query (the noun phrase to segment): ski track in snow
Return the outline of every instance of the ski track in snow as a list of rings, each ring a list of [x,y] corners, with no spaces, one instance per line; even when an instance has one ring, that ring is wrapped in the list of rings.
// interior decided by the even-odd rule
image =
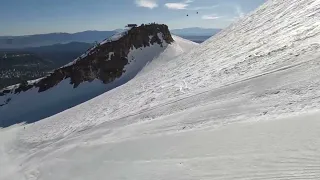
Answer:
[[[37,144],[36,146],[28,144],[15,144],[14,149],[19,149],[21,165],[19,171],[26,179],[138,179],[238,179],[243,180],[278,179],[320,179],[319,132],[320,125],[318,118],[320,113],[292,118],[255,123],[246,123],[234,124],[214,130],[186,131],[180,129],[181,133],[142,136],[119,141],[107,139],[110,135],[110,123],[83,131],[50,144]],[[143,131],[141,124],[132,126],[122,133],[129,134],[133,131]],[[158,123],[152,122],[149,127],[156,127]],[[170,121],[171,116],[160,120]],[[14,175],[20,175],[15,168]],[[32,151],[24,152],[25,147]],[[8,179],[13,179],[10,175]]]
[[[246,17],[189,52],[172,59],[160,55],[158,61],[152,61],[133,79],[127,83],[73,108],[18,130],[14,128],[0,130],[0,134],[9,138],[0,141],[0,157],[7,157],[0,161],[0,165],[8,164],[6,171],[0,175],[0,179],[12,179],[12,175],[22,176],[26,179],[135,179],[143,180],[156,179],[213,179],[263,180],[320,179],[320,114],[318,110],[320,106],[320,0],[314,0],[271,0]],[[169,53],[180,52],[177,47]]]

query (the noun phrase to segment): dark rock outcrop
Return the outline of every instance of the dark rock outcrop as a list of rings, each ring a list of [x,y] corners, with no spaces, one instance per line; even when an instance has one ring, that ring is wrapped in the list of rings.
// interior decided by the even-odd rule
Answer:
[[[156,43],[161,46],[165,43],[169,44],[174,41],[167,26],[166,25],[152,24],[145,25],[142,25],[138,27],[134,27],[128,31],[119,39],[115,41],[111,41],[104,44],[99,44],[88,51],[86,55],[75,60],[73,64],[54,70],[51,74],[32,84],[21,83],[15,88],[11,90],[7,90],[5,89],[0,91],[0,97],[8,93],[18,93],[29,90],[34,87],[38,88],[38,92],[43,92],[55,86],[65,79],[70,78],[70,84],[72,84],[74,88],[78,87],[83,82],[92,81],[95,79],[99,79],[104,83],[108,83],[113,81],[124,73],[124,67],[129,63],[128,54],[132,48],[138,49],[152,45]],[[158,36],[162,34],[162,38]]]

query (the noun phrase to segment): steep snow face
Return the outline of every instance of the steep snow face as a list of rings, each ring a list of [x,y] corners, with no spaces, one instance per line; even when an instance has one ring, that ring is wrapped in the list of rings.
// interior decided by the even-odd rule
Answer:
[[[246,18],[233,25],[187,53],[159,66],[152,65],[154,61],[147,66],[145,73],[141,73],[131,81],[121,87],[107,92],[93,100],[43,121],[38,124],[55,122],[54,127],[48,126],[56,131],[52,133],[52,138],[48,135],[45,137],[50,139],[60,135],[60,130],[72,132],[82,124],[80,130],[85,126],[91,126],[161,106],[161,104],[173,103],[181,99],[189,97],[203,98],[208,100],[211,98],[195,96],[201,92],[209,92],[213,89],[233,86],[229,88],[239,88],[239,92],[234,92],[234,89],[227,89],[226,92],[231,92],[230,96],[216,94],[217,96],[231,98],[235,101],[243,102],[250,108],[252,103],[260,106],[245,116],[253,119],[270,117],[317,108],[320,102],[320,88],[320,82],[318,69],[320,29],[319,19],[320,1],[305,0],[303,1],[292,1],[288,7],[288,1],[269,1]],[[186,103],[182,107],[170,108],[166,110],[158,110],[152,117],[171,114],[178,110],[191,108],[192,103]],[[239,120],[239,116],[233,115],[226,122]],[[262,76],[268,76],[268,78],[259,81],[255,79]],[[251,79],[255,80],[252,84],[248,84]],[[48,129],[42,128],[43,134]],[[92,103],[96,107],[91,109]]]
[[[189,52],[193,49],[197,47],[197,44],[193,42],[182,38],[178,36],[173,36],[175,35],[172,36],[175,40],[176,41],[181,43],[176,43],[172,44],[172,47],[174,48],[167,48],[163,51],[165,52],[161,54],[156,58],[158,59],[157,61],[153,61],[150,63],[148,62],[144,68],[140,71],[139,70],[139,74],[144,74],[155,69],[159,68],[163,66],[167,66],[167,63],[171,61],[173,61],[170,63],[174,63],[175,59],[179,56],[187,52]],[[185,51],[187,49],[190,51]]]
[[[206,86],[213,83],[224,83],[251,76],[299,63],[305,62],[310,60],[307,56],[314,55],[319,52],[320,44],[320,30],[319,11],[320,2],[315,0],[305,0],[289,2],[290,1],[283,1],[273,0],[266,3],[246,18],[231,26],[214,37],[204,43],[202,47],[210,47],[210,52],[203,48],[193,54],[198,55],[200,60],[204,59],[211,66],[216,66],[214,74],[205,69],[204,73],[212,78],[205,79],[200,82],[197,82],[197,86]],[[317,58],[315,55],[311,59]],[[206,57],[211,57],[211,60]]]
[[[150,62],[137,76],[127,83],[75,107],[40,121],[16,132],[5,129],[0,131],[10,141],[0,141],[1,153],[0,165],[9,163],[0,177],[4,179],[20,178],[20,175],[26,179],[161,179],[227,179],[253,180],[264,179],[320,179],[319,151],[320,147],[319,130],[319,112],[306,115],[301,114],[320,110],[320,51],[319,47],[320,31],[319,17],[320,0],[274,0],[268,2],[244,19],[231,26],[214,37],[187,53],[170,60],[165,60],[158,64],[154,61]]]
[[[319,35],[320,30],[319,17],[319,1],[303,0],[305,1],[269,1],[246,18],[231,26],[210,39],[191,52],[180,57],[163,66],[157,68],[153,71],[153,75],[147,74],[142,75],[129,85],[116,92],[110,92],[109,96],[117,96],[115,102],[108,101],[110,107],[117,107],[114,109],[121,109],[123,114],[136,112],[149,107],[175,99],[178,97],[188,96],[204,90],[215,88],[256,76],[283,69],[289,68],[301,64],[317,60],[319,56]],[[145,89],[144,94],[147,100],[149,97],[153,101],[147,102],[142,101],[143,98],[134,95],[138,89]],[[126,108],[118,102],[126,101],[126,96],[135,97],[131,104],[125,103],[130,108]],[[280,94],[291,96],[284,89]],[[304,85],[313,86],[311,82],[307,81]]]
[[[131,79],[139,73],[147,63],[154,61],[154,62],[163,61],[163,58],[158,57],[166,57],[167,60],[188,51],[189,51],[198,44],[176,37],[175,43],[169,44],[163,42],[162,45],[156,43],[153,45],[138,49],[132,48],[128,55],[129,62],[125,67],[125,71],[122,76],[110,83],[105,84],[98,80],[97,79],[91,82],[86,82],[81,84],[75,89],[70,83],[70,79],[65,79],[54,87],[46,91],[39,93],[37,88],[35,87],[27,91],[16,94],[12,93],[9,93],[4,96],[0,96],[0,103],[4,103],[0,108],[0,127],[5,127],[16,123],[25,122],[33,122],[62,111],[94,97],[102,93],[125,83]],[[31,84],[40,80],[33,81],[30,81]],[[10,89],[14,89],[14,86],[7,88]],[[159,38],[163,36],[158,33]]]
[[[178,57],[159,66],[153,66],[151,62],[146,68],[145,73],[141,73],[127,84],[112,90],[86,103],[38,123],[49,123],[50,130],[41,127],[39,131],[47,134],[45,137],[49,139],[56,138],[63,131],[72,132],[76,129],[94,125],[142,112],[149,109],[160,107],[164,104],[173,103],[188,97],[199,98],[198,100],[215,100],[206,96],[200,97],[196,95],[201,92],[209,92],[231,86],[224,91],[231,93],[227,95],[215,94],[215,96],[232,98],[231,101],[242,102],[249,107],[256,104],[250,113],[240,108],[236,108],[237,111],[249,113],[244,116],[248,119],[257,119],[283,115],[317,108],[320,102],[320,90],[318,85],[320,81],[317,61],[320,56],[319,47],[320,25],[318,20],[320,1],[305,0],[303,1],[292,1],[289,7],[286,1],[269,1],[258,9],[254,13],[223,31],[190,52]],[[190,108],[197,105],[190,102],[177,107],[159,110],[152,115],[153,118],[163,115],[168,115],[177,111]],[[222,121],[227,122],[239,121],[239,116],[233,115]],[[266,75],[268,78],[257,81],[256,78]],[[52,136],[46,132],[53,129]],[[54,125],[50,124],[51,121],[57,122]],[[252,84],[248,83],[253,79]],[[209,124],[214,122],[208,121]],[[239,91],[235,91],[238,87]]]

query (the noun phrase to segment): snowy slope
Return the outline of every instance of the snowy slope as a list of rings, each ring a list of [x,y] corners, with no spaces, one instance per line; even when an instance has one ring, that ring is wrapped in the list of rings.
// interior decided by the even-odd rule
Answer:
[[[14,128],[0,131],[1,137],[5,137],[9,142],[0,142],[5,143],[4,153],[11,152],[1,160],[0,179],[41,179],[52,180],[59,179],[63,180],[72,179],[82,180],[91,179],[139,179],[143,180],[154,179],[175,179],[179,180],[192,179],[219,180],[226,179],[250,180],[271,179],[281,180],[304,179],[312,179],[316,180],[320,178],[319,161],[319,152],[320,144],[318,131],[320,126],[319,113],[310,115],[286,119],[279,119],[268,122],[233,124],[226,127],[213,130],[186,131],[181,128],[179,132],[163,134],[151,134],[117,139],[117,136],[139,132],[150,133],[143,127],[156,128],[158,132],[163,131],[164,126],[158,126],[158,121],[154,122],[136,123],[126,126],[120,125],[127,129],[115,137],[113,133],[118,132],[121,128],[112,130],[108,124],[82,131],[55,141],[45,142],[37,144],[10,144],[10,140],[21,143],[16,135],[18,130],[25,134],[24,129]],[[173,119],[164,117],[160,121],[170,121]]]
[[[0,102],[3,102],[4,106],[0,107],[0,127],[15,124],[14,122],[32,122],[38,119],[44,118],[71,107],[94,97],[102,93],[125,83],[138,74],[147,63],[152,62],[160,63],[165,59],[170,59],[190,50],[198,44],[175,36],[176,41],[170,45],[163,42],[163,46],[156,44],[139,49],[132,48],[128,56],[129,63],[124,67],[125,71],[121,76],[111,83],[105,84],[98,80],[97,79],[91,82],[82,83],[79,87],[75,88],[69,83],[71,79],[65,79],[56,86],[44,92],[38,93],[38,88],[35,87],[25,92],[14,94],[10,93],[4,96],[0,96]],[[10,103],[6,104],[5,103],[8,99],[10,99]],[[75,59],[74,63],[78,61]],[[158,36],[161,37],[160,33]]]
[[[254,99],[270,99],[265,97],[288,97],[288,99],[283,98],[283,101],[302,102],[309,103],[310,96],[317,97],[318,91],[316,84],[317,71],[316,61],[319,56],[319,22],[311,14],[317,15],[319,5],[318,1],[306,1],[296,1],[289,6],[284,1],[269,1],[250,16],[223,31],[190,52],[152,70],[139,76],[120,88],[104,94],[94,102],[87,103],[99,103],[95,106],[108,108],[96,109],[84,108],[80,113],[91,118],[73,119],[68,123],[72,127],[76,124],[84,122],[100,123],[112,119],[120,118],[124,115],[133,114],[145,109],[186,97],[194,95],[200,92],[206,91],[254,77],[292,68],[304,67],[303,72],[295,71],[300,78],[295,80],[304,79],[291,86],[287,78],[273,80],[274,91],[268,86],[259,90],[259,86],[255,89],[257,92],[252,91]],[[275,104],[275,115],[278,110],[286,112],[299,111],[301,108],[292,104],[294,110],[284,108],[283,110]],[[67,119],[77,109],[61,114],[61,119]],[[104,118],[92,118],[96,114],[105,114]],[[286,16],[279,16],[282,12],[288,12]],[[274,84],[280,80],[278,88]],[[63,127],[68,122],[63,120]],[[301,74],[310,72],[307,76]],[[306,99],[299,99],[304,95]],[[281,83],[287,86],[283,88]],[[308,91],[309,86],[312,93]]]
[[[320,101],[320,16],[320,0],[270,0],[251,14],[187,53],[170,60],[166,59],[158,65],[155,60],[148,64],[137,76],[127,83],[75,107],[31,125],[0,130],[0,136],[5,138],[1,142],[0,165],[5,164],[0,179],[143,179],[237,179],[241,180],[282,179],[320,179],[320,164],[319,113]]]

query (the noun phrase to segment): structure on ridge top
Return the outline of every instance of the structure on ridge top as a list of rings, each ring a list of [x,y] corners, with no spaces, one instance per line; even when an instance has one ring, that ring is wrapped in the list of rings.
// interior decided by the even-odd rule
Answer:
[[[128,24],[126,27],[130,28],[135,27],[137,27],[137,24]]]

